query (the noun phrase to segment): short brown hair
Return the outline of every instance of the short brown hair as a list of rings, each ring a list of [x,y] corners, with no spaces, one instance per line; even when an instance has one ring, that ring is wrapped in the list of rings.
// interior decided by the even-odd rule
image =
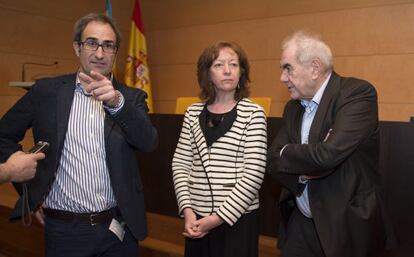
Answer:
[[[205,49],[200,56],[198,60],[197,67],[197,75],[198,81],[201,91],[199,95],[200,99],[208,104],[210,104],[214,102],[216,95],[215,90],[210,78],[210,69],[214,60],[218,58],[220,51],[224,48],[230,48],[238,55],[240,68],[240,72],[239,85],[236,90],[234,98],[238,101],[249,96],[249,88],[248,84],[250,80],[249,76],[250,66],[245,53],[239,45],[233,42],[225,41],[218,41]]]
[[[113,19],[102,13],[90,13],[85,16],[80,18],[75,24],[73,33],[74,33],[73,37],[73,41],[79,43],[81,42],[82,33],[90,22],[94,22],[92,21],[99,22],[105,24],[109,24],[114,32],[116,36],[116,41],[115,43],[117,48],[119,49],[121,41],[121,34],[119,30],[116,25],[115,21]]]

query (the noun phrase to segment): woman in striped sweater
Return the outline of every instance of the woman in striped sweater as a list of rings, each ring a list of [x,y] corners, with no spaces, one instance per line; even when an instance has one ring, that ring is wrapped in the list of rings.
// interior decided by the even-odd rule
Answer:
[[[256,223],[256,212],[259,207],[259,191],[265,173],[267,145],[266,117],[262,108],[248,99],[249,65],[244,51],[235,43],[220,41],[204,50],[198,61],[197,72],[198,80],[201,90],[200,97],[203,102],[191,105],[186,111],[180,136],[172,163],[174,185],[180,214],[185,220],[184,234],[186,238],[185,256],[228,257],[258,256],[258,231]]]

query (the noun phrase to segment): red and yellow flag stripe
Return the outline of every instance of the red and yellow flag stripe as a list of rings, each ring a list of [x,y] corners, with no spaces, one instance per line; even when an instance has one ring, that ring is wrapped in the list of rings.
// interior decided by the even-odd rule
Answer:
[[[150,112],[153,112],[153,107],[151,87],[148,64],[147,59],[147,52],[146,41],[141,17],[139,1],[135,0],[135,4],[132,18],[130,34],[128,54],[126,62],[125,73],[125,83],[129,86],[139,88],[145,91],[148,95],[147,102]]]

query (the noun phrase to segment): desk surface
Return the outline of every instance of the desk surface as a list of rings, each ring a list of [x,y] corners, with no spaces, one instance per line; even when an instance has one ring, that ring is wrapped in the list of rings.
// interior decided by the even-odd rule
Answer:
[[[34,81],[24,81],[26,82],[20,81],[11,81],[10,83],[9,81],[9,86],[16,87],[28,88],[32,87],[32,86],[34,83]]]

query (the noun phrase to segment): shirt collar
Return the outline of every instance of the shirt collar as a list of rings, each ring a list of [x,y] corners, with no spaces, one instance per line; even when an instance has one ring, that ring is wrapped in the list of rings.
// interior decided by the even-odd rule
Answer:
[[[327,77],[312,99],[310,100],[305,99],[301,99],[301,103],[304,108],[305,106],[306,111],[313,111],[314,108],[319,105],[322,97],[327,85],[332,73],[329,73]]]

